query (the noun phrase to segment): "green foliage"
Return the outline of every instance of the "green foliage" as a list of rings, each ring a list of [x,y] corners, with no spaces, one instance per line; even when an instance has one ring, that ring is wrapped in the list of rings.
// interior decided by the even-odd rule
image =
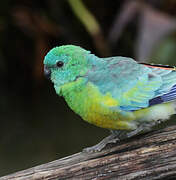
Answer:
[[[166,64],[176,66],[176,60],[175,62],[176,56],[176,35],[174,34],[172,35],[171,35],[162,40],[153,51],[151,58],[151,62],[158,64]]]

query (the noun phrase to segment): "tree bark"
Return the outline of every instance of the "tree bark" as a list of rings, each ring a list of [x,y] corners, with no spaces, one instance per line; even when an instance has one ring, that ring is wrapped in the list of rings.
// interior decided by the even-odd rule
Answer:
[[[161,130],[155,131],[126,140],[116,144],[112,144],[104,150],[100,152],[92,153],[85,153],[81,152],[58,160],[38,166],[18,172],[5,176],[0,178],[0,180],[39,180],[44,179],[49,180],[62,179],[74,179],[78,180],[80,179],[87,180],[91,179],[98,180],[108,179],[133,180],[141,180],[172,179],[176,179],[176,126],[172,126]]]

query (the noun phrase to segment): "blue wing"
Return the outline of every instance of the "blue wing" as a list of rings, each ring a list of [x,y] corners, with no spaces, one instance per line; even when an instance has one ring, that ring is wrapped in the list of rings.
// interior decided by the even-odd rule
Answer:
[[[144,64],[151,68],[154,73],[159,74],[162,78],[163,82],[161,87],[158,89],[157,93],[160,93],[156,95],[158,96],[153,98],[149,100],[149,106],[150,106],[163,103],[172,101],[176,100],[176,70],[174,66],[162,65],[158,65]]]
[[[173,85],[176,85],[176,72],[174,68],[168,68],[164,69],[160,67],[149,66],[142,64],[137,63],[137,62],[130,58],[120,57],[114,57],[112,58],[104,58],[100,59],[104,62],[101,67],[101,65],[96,66],[93,70],[88,73],[88,79],[99,88],[99,91],[103,94],[110,93],[113,98],[117,99],[120,104],[119,108],[123,110],[130,111],[138,110],[139,109],[148,107],[153,105],[175,100],[176,98],[176,87]]]
[[[176,100],[176,85],[174,85],[169,92],[160,96],[154,98],[150,100],[149,101],[149,106],[153,106],[154,105],[163,103]]]

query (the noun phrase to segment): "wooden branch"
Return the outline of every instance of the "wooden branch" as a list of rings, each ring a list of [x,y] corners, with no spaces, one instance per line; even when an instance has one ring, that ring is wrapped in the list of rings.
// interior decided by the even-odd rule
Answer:
[[[158,131],[154,131],[144,135],[129,139],[118,144],[112,146],[100,152],[94,153],[78,153],[58,160],[22,171],[6,176],[0,178],[0,180],[38,180],[45,179],[49,180],[60,179],[75,179],[77,180],[82,179],[86,180],[90,179],[99,180],[107,179],[134,180],[138,179],[143,180],[163,179],[176,177],[176,126],[172,126]]]

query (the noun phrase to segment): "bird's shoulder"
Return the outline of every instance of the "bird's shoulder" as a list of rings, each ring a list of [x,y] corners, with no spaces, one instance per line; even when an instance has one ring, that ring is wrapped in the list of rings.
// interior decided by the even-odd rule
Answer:
[[[120,56],[116,56],[118,57],[104,58],[103,58],[99,60],[103,62],[99,65],[94,67],[88,72],[87,76],[88,80],[97,86],[98,86],[101,92],[104,93],[110,92],[115,96],[121,92],[128,90],[132,87],[138,82],[142,81],[146,82],[149,74],[153,71],[149,68],[136,62],[136,61],[131,58],[122,57]]]

